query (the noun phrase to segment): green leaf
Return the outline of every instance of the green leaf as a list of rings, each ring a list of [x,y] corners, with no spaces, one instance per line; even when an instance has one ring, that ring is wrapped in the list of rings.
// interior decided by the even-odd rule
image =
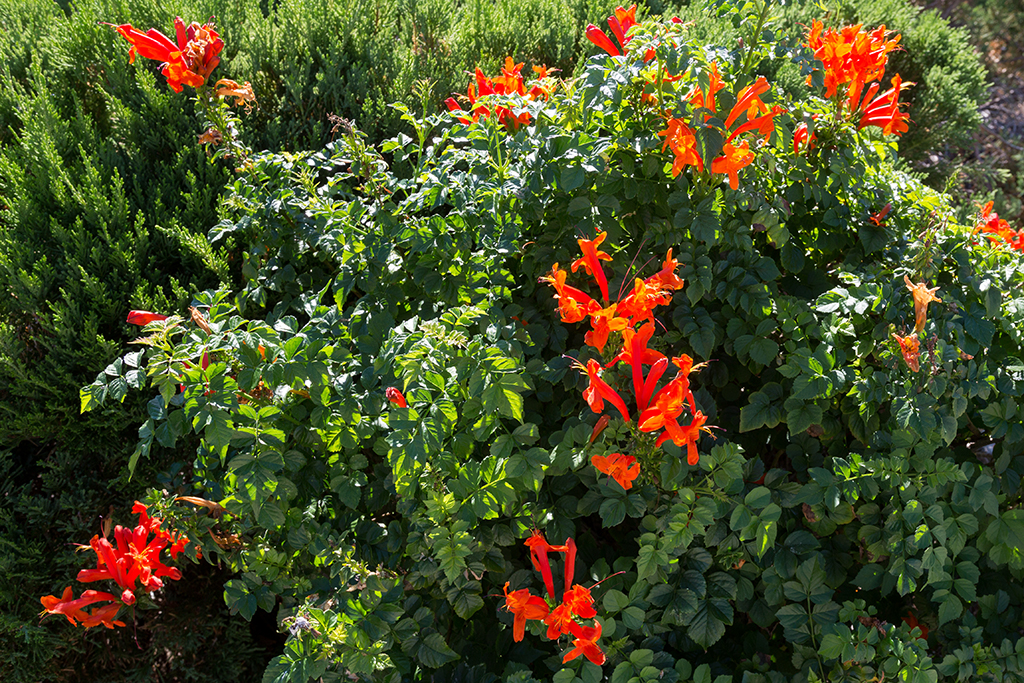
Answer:
[[[750,358],[756,362],[766,366],[776,359],[779,353],[779,346],[775,341],[762,337],[755,337],[748,347],[748,351]]]
[[[744,503],[747,507],[757,510],[765,508],[771,501],[771,491],[763,486],[759,486],[752,490],[745,496]]]
[[[232,579],[225,584],[224,595],[224,599],[227,606],[232,613],[239,613],[246,621],[251,620],[257,608],[257,597],[248,591],[248,587],[245,581],[241,579]]]
[[[687,630],[687,635],[700,646],[706,649],[715,643],[724,635],[726,623],[732,623],[732,610],[727,600],[720,598],[712,598],[699,601],[699,607]]]
[[[795,435],[805,431],[813,425],[821,423],[823,413],[821,408],[815,404],[811,403],[805,403],[796,399],[790,399],[786,401],[787,415],[787,423],[790,435]]]
[[[604,501],[600,507],[599,513],[602,519],[603,525],[606,528],[615,526],[619,524],[624,520],[626,513],[626,502],[624,498],[609,498]]]
[[[575,165],[567,168],[563,168],[561,175],[561,189],[568,193],[573,191],[582,186],[585,180],[586,176],[584,169],[581,166]]]
[[[617,613],[625,608],[629,603],[629,599],[625,594],[620,591],[612,589],[607,592],[604,596],[602,602],[605,611],[612,614]]]
[[[885,575],[885,571],[883,567],[877,564],[867,564],[862,567],[853,581],[854,584],[864,590],[872,590],[877,588],[881,585],[883,576]]]
[[[453,586],[448,592],[448,599],[456,614],[463,619],[468,619],[476,612],[484,607],[484,602],[479,592],[474,592],[465,588],[458,588]],[[479,587],[479,582],[469,582]]]
[[[658,571],[659,567],[668,565],[669,559],[666,551],[658,549],[653,545],[642,545],[639,551],[637,561],[637,580],[643,580],[658,575]]]
[[[433,632],[422,639],[416,653],[418,659],[426,666],[432,668],[437,668],[446,664],[457,660],[458,656],[447,644],[442,636],[438,632]]]
[[[944,600],[940,603],[938,611],[939,623],[941,625],[959,618],[963,612],[963,605],[960,599],[951,594],[947,594]]]

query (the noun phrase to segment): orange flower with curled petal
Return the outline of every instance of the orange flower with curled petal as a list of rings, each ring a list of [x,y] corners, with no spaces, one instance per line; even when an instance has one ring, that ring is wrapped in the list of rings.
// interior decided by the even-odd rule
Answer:
[[[677,447],[687,447],[687,461],[690,466],[696,465],[700,459],[695,443],[699,440],[701,431],[711,431],[704,425],[707,418],[701,411],[697,411],[694,415],[691,423],[685,427],[680,426],[675,420],[665,421],[665,431],[658,439],[655,445],[660,446],[667,440],[671,439]]]
[[[116,603],[107,607],[113,607],[113,617],[122,606],[116,602],[117,598],[110,593],[92,590],[85,590],[80,598],[75,600],[72,589],[69,585],[64,591],[62,597],[48,596],[41,597],[40,601],[46,614],[63,614],[73,626],[79,622],[88,627],[102,623],[112,629],[112,625],[108,625],[110,619],[92,622],[96,619],[82,608],[98,602],[109,601]],[[124,626],[124,623],[116,622],[120,626]]]
[[[631,370],[635,397],[638,403],[638,409],[643,410],[647,407],[644,389],[645,384],[643,374],[642,365],[652,365],[665,358],[664,354],[648,348],[648,344],[654,333],[655,327],[653,322],[647,322],[636,331],[628,328],[623,331],[623,346],[619,354],[613,358],[609,365],[619,362],[625,362],[631,366]]]
[[[602,231],[592,240],[580,238],[578,242],[583,255],[571,264],[571,271],[576,272],[581,265],[588,274],[594,277],[600,289],[604,302],[609,301],[607,280],[600,261],[612,261],[612,256],[598,249],[608,234]]]
[[[942,303],[941,299],[935,296],[939,288],[927,288],[926,283],[912,283],[906,274],[904,278],[907,289],[911,291],[915,307],[915,332],[922,332],[927,319],[927,309],[930,302],[935,302]]]
[[[570,629],[570,625],[576,623],[569,605],[564,602],[553,609],[542,622],[549,627],[545,636],[551,640],[556,640],[561,635],[571,633]]]
[[[899,102],[900,90],[914,83],[903,83],[898,73],[891,81],[893,87],[872,101],[863,109],[863,113],[858,124],[858,130],[868,126],[875,126],[883,129],[883,134],[887,135],[894,134],[898,136],[909,129],[909,113],[899,111],[899,107],[908,104]],[[874,87],[864,99],[867,101],[870,95],[878,89]]]
[[[553,546],[549,544],[539,530],[534,529],[530,538],[523,543],[530,548],[531,560],[535,570],[540,572],[551,600],[555,601],[555,593],[552,573],[547,555],[548,552],[568,552],[568,546]],[[575,548],[573,544],[573,551],[575,554]]]
[[[771,110],[762,116],[750,119],[735,129],[727,138],[727,142],[730,142],[739,135],[751,130],[756,130],[759,135],[766,139],[774,132],[774,117],[787,111],[780,106],[774,106]]]
[[[584,339],[585,343],[596,348],[602,354],[610,332],[622,331],[628,326],[627,318],[615,317],[616,303],[590,314],[592,330],[586,333]]]
[[[563,658],[563,663],[573,660],[583,654],[590,662],[601,667],[606,661],[605,654],[597,644],[602,632],[602,625],[598,621],[594,627],[583,627],[574,623],[571,629],[573,634],[576,638],[573,642],[574,648],[565,654]]]
[[[737,101],[726,120],[725,129],[730,129],[737,118],[742,114],[746,113],[748,121],[752,120],[759,115],[769,111],[767,106],[761,101],[760,96],[770,90],[770,86],[765,78],[761,75],[754,83],[743,88],[737,95]]]
[[[112,629],[116,626],[123,627],[127,624],[115,619],[121,607],[122,606],[114,601],[113,603],[97,608],[82,621],[82,626],[88,629],[98,625],[102,625],[108,629]]]
[[[245,104],[247,112],[256,100],[251,84],[247,81],[242,85],[230,79],[219,79],[215,85],[215,96],[225,99],[230,103],[231,99],[234,98],[234,106]]]
[[[598,455],[592,457],[592,463],[599,472],[609,475],[613,479],[625,490],[630,489],[634,480],[639,476],[640,468],[634,456],[627,456],[620,453],[614,453],[606,457]]]
[[[920,368],[919,362],[920,360],[920,341],[916,334],[910,335],[903,337],[893,333],[893,337],[899,345],[903,358],[912,372],[918,372]]]
[[[594,600],[589,589],[577,584],[573,586],[572,591],[566,591],[563,597],[564,603],[568,605],[573,614],[584,619],[592,619],[598,614],[593,606]]]
[[[737,146],[727,142],[723,148],[721,156],[712,161],[712,172],[728,174],[731,188],[736,191],[739,185],[738,180],[738,171],[752,163],[755,155],[750,151],[748,142],[744,140],[741,144]]]
[[[793,144],[793,150],[794,154],[799,154],[800,146],[806,146],[808,149],[813,148],[816,137],[815,133],[810,133],[807,123],[803,122],[798,125],[794,131]]]
[[[583,396],[593,412],[598,413],[603,412],[605,400],[609,401],[621,414],[626,422],[630,421],[629,414],[624,402],[617,392],[613,389],[600,377],[601,364],[591,358],[585,366],[577,360],[574,366],[587,374],[590,384],[583,392]]]
[[[683,280],[676,275],[675,272],[679,265],[678,260],[672,257],[672,251],[671,247],[667,252],[662,268],[659,272],[645,280],[646,285],[663,290],[678,290],[683,288],[685,284]]]
[[[635,325],[642,321],[653,321],[652,311],[656,306],[669,304],[671,300],[671,296],[664,292],[657,281],[648,282],[637,278],[634,282],[634,290],[619,302],[617,312],[623,317],[630,319],[630,325]]]
[[[680,375],[660,390],[653,398],[652,404],[642,412],[638,420],[639,430],[645,432],[655,431],[665,428],[669,422],[674,422],[683,412],[687,399],[692,400],[688,386],[688,381]]]
[[[672,118],[668,120],[666,129],[658,133],[659,136],[665,136],[665,140],[663,144],[662,151],[667,147],[671,148],[674,158],[671,173],[673,177],[677,177],[680,172],[688,165],[696,167],[698,171],[703,171],[703,161],[697,149],[694,131],[681,119]]]
[[[513,636],[515,643],[523,640],[525,633],[525,624],[527,620],[542,620],[549,614],[549,606],[543,598],[530,594],[529,589],[521,589],[509,593],[508,588],[510,583],[506,582],[504,589],[506,600],[505,608],[514,615]]]
[[[589,315],[600,310],[600,305],[584,292],[565,283],[567,272],[560,270],[556,262],[550,275],[540,277],[538,282],[545,282],[552,285],[556,290],[559,302],[559,310],[562,321],[566,323],[580,322]]]
[[[705,108],[714,113],[716,108],[715,97],[718,91],[722,90],[726,85],[721,81],[716,61],[711,61],[710,66],[708,94],[705,94],[699,87],[695,87],[686,97],[695,108]]]

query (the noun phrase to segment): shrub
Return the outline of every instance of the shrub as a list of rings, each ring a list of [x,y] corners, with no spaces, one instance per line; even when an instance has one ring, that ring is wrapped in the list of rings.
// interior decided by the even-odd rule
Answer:
[[[796,65],[814,84],[794,98],[755,76],[762,45],[756,18],[726,7],[744,32],[743,46],[703,47],[680,24],[646,22],[634,31],[625,58],[599,55],[552,95],[487,95],[451,117],[403,115],[411,130],[378,150],[353,128],[319,152],[258,154],[229,188],[227,215],[209,236],[244,246],[243,287],[197,292],[191,317],[174,315],[146,326],[144,346],[83,390],[83,408],[120,398],[110,387],[144,366],[152,389],[138,452],[149,457],[193,434],[201,440],[189,478],[174,490],[224,505],[225,515],[192,515],[157,491],[148,500],[190,530],[192,539],[240,573],[224,587],[227,605],[247,618],[282,601],[289,639],[263,679],[599,680],[744,681],[992,678],[1020,680],[1020,516],[1014,508],[1024,467],[1017,403],[1024,376],[1020,254],[957,223],[948,199],[899,170],[889,130],[902,130],[899,92],[870,91],[847,106],[845,87],[824,99],[822,65],[801,52]],[[572,599],[578,620],[541,624],[538,617],[560,606],[554,581],[587,586]],[[626,322],[601,346],[588,328],[613,301]],[[659,403],[655,421],[648,400],[674,383],[679,401]],[[591,277],[553,268],[581,257]],[[502,73],[505,93],[518,83],[514,63]],[[662,304],[647,324],[643,299]],[[668,374],[656,351],[678,361]]]

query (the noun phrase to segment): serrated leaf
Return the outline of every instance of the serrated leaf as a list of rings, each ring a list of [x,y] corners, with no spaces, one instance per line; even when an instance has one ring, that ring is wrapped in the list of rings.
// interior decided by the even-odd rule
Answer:
[[[437,668],[458,659],[458,655],[449,647],[442,636],[435,632],[428,635],[422,639],[416,653],[417,657],[421,663],[430,668]]]

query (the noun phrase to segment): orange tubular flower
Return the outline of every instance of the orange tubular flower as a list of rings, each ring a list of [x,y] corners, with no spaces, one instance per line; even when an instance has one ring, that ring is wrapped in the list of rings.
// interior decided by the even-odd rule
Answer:
[[[702,412],[698,411],[694,414],[692,423],[683,428],[675,420],[665,421],[665,432],[658,439],[655,445],[660,446],[667,440],[671,439],[677,447],[687,446],[687,461],[690,466],[696,465],[700,459],[695,443],[700,439],[700,431],[709,431],[704,425],[707,418]]]
[[[538,530],[534,529],[530,538],[525,543],[530,549],[532,563],[535,569],[540,572],[551,600],[555,601],[555,593],[552,573],[547,555],[550,551],[564,552],[568,550],[567,546],[553,546],[548,544],[542,533]]]
[[[612,261],[612,256],[598,249],[608,234],[602,231],[592,240],[580,238],[578,242],[582,253],[581,257],[572,263],[571,270],[575,273],[581,265],[588,274],[594,277],[600,289],[604,302],[609,301],[607,280],[600,261]]]
[[[754,83],[743,88],[737,95],[737,101],[726,120],[724,128],[729,129],[741,114],[746,113],[748,120],[752,120],[760,114],[768,112],[767,106],[760,100],[760,96],[771,89],[765,77],[761,76]]]
[[[596,348],[602,354],[610,332],[625,330],[629,322],[624,318],[615,316],[616,303],[606,308],[591,314],[592,331],[587,332],[584,339],[585,343]]]
[[[630,421],[629,414],[624,402],[619,394],[600,378],[599,373],[602,367],[596,360],[590,359],[586,366],[576,360],[575,367],[587,373],[590,383],[583,393],[583,397],[594,412],[599,413],[603,411],[605,400],[609,401],[620,413],[626,422]]]
[[[131,310],[127,317],[127,323],[135,325],[144,326],[152,322],[166,320],[169,316],[154,313],[147,311]]]
[[[510,584],[506,582],[504,589],[506,600],[505,608],[514,615],[513,636],[515,643],[523,640],[525,633],[525,624],[527,620],[543,620],[549,613],[548,603],[541,597],[531,595],[528,589],[521,589],[509,593],[508,588]]]
[[[577,616],[584,619],[592,619],[598,614],[593,606],[594,600],[589,589],[577,584],[563,596],[563,602],[568,605],[572,613]]]
[[[995,243],[1004,242],[1016,250],[1024,251],[1024,230],[1015,230],[1011,228],[1006,220],[999,218],[998,214],[992,211],[994,202],[990,201],[982,208],[980,218],[975,228],[975,232],[985,233],[990,242]]]
[[[728,174],[731,188],[736,191],[739,185],[738,178],[738,171],[752,163],[755,155],[749,149],[748,141],[743,141],[739,146],[735,146],[728,142],[724,145],[721,156],[712,161],[712,172]]]
[[[164,62],[162,72],[173,91],[181,93],[183,84],[198,88],[204,85],[207,78],[220,61],[219,55],[224,44],[211,24],[200,25],[194,22],[186,27],[182,19],[177,16],[175,23],[177,45],[155,28],[143,33],[127,24],[114,27],[132,46],[129,52],[130,62],[134,62],[136,55]]]
[[[634,394],[637,400],[639,410],[643,410],[647,407],[644,392],[644,382],[642,365],[653,365],[666,357],[659,352],[648,348],[648,344],[654,333],[655,327],[653,322],[647,322],[637,332],[627,328],[623,332],[623,347],[619,354],[612,360],[611,364],[622,361],[631,365]],[[661,372],[665,371],[662,367]]]
[[[574,648],[565,654],[563,658],[563,663],[573,660],[582,654],[592,663],[599,666],[603,665],[606,659],[604,653],[597,644],[603,630],[599,621],[594,627],[582,627],[574,622],[571,628],[572,634],[577,637],[573,642]]]
[[[124,622],[112,621],[121,607],[114,595],[109,593],[91,590],[85,590],[80,598],[74,599],[72,588],[68,586],[64,591],[62,597],[46,596],[39,598],[46,614],[63,614],[73,626],[80,623],[87,628],[101,624],[109,628],[116,626],[125,626]],[[91,614],[82,609],[87,606],[101,601],[109,601],[113,604],[94,610]]]
[[[924,282],[915,284],[910,281],[909,277],[905,275],[904,278],[907,289],[911,291],[915,307],[915,332],[921,332],[924,328],[927,318],[927,309],[930,302],[935,302],[942,303],[941,299],[937,298],[935,295],[939,288],[937,287],[929,289]]]
[[[610,417],[607,415],[602,415],[595,424],[589,442],[592,444],[607,426],[610,421]]]
[[[631,39],[627,34],[630,29],[638,23],[635,18],[637,6],[634,4],[627,10],[620,6],[615,9],[613,15],[608,18],[608,26],[622,47],[621,51],[603,30],[593,24],[589,24],[586,29],[586,36],[592,43],[606,52],[611,56],[617,57],[629,51],[627,46]]]
[[[592,456],[592,463],[599,472],[609,475],[626,490],[632,488],[632,482],[639,476],[640,468],[634,456],[627,456],[620,453],[614,453],[606,457],[598,455]]]
[[[809,132],[807,123],[800,123],[794,131],[793,144],[793,150],[794,154],[799,154],[800,146],[805,146],[809,149],[813,147],[817,135]]]
[[[735,129],[728,137],[726,142],[730,142],[736,137],[741,134],[751,130],[756,130],[759,135],[766,139],[774,132],[774,117],[787,111],[781,107],[775,105],[770,111],[759,117],[754,118],[750,118],[744,123]]]
[[[705,108],[714,113],[716,108],[715,97],[718,91],[725,87],[724,83],[721,81],[716,61],[712,61],[710,65],[709,83],[708,94],[705,94],[698,86],[685,97],[697,108]]]
[[[688,381],[684,378],[677,377],[654,396],[653,404],[642,412],[638,420],[638,428],[644,432],[656,431],[666,427],[668,423],[675,422],[682,413],[686,402],[689,397]]]
[[[550,640],[555,640],[562,635],[571,633],[570,629],[572,624],[576,624],[569,605],[563,602],[550,612],[543,622],[548,628],[545,636]]]
[[[675,272],[679,265],[678,260],[672,257],[672,249],[670,248],[667,252],[662,268],[659,272],[645,280],[646,285],[664,290],[678,290],[683,288],[685,284],[683,280],[676,275]]]
[[[905,361],[912,372],[918,372],[920,368],[919,364],[920,358],[920,344],[919,339],[916,334],[906,336],[902,337],[893,333],[893,337],[899,345],[902,354]]]
[[[869,216],[869,221],[876,226],[882,227],[885,223],[885,219],[892,209],[892,203],[887,203],[881,210]]]
[[[696,148],[696,140],[694,131],[682,120],[673,118],[668,120],[666,129],[657,134],[666,137],[662,148],[663,152],[666,147],[670,147],[675,157],[671,171],[672,176],[675,177],[688,165],[696,167],[698,171],[703,171],[703,162]]]
[[[408,407],[407,401],[402,392],[395,387],[388,387],[385,391],[385,396],[389,402],[400,408],[404,408]]]
[[[555,287],[559,302],[559,309],[562,322],[569,323],[580,322],[588,316],[601,310],[599,304],[583,291],[564,283],[568,273],[559,269],[556,262],[550,275],[540,277],[538,282],[545,282]]]
[[[575,563],[577,548],[573,539],[570,536],[566,541],[565,548],[566,558],[565,556],[564,577],[565,591],[568,592],[573,580],[575,569]]]
[[[907,104],[898,102],[901,89],[914,84],[912,83],[903,83],[898,73],[891,81],[893,88],[885,92],[865,107],[858,125],[858,130],[871,125],[882,128],[884,135],[894,134],[898,136],[909,129],[909,114],[899,111],[899,106]],[[865,102],[869,98],[865,97]]]
[[[662,291],[657,281],[648,282],[637,278],[634,282],[634,290],[618,304],[618,313],[623,317],[630,319],[630,325],[635,325],[642,321],[653,321],[652,311],[656,306],[668,304],[672,298]]]

